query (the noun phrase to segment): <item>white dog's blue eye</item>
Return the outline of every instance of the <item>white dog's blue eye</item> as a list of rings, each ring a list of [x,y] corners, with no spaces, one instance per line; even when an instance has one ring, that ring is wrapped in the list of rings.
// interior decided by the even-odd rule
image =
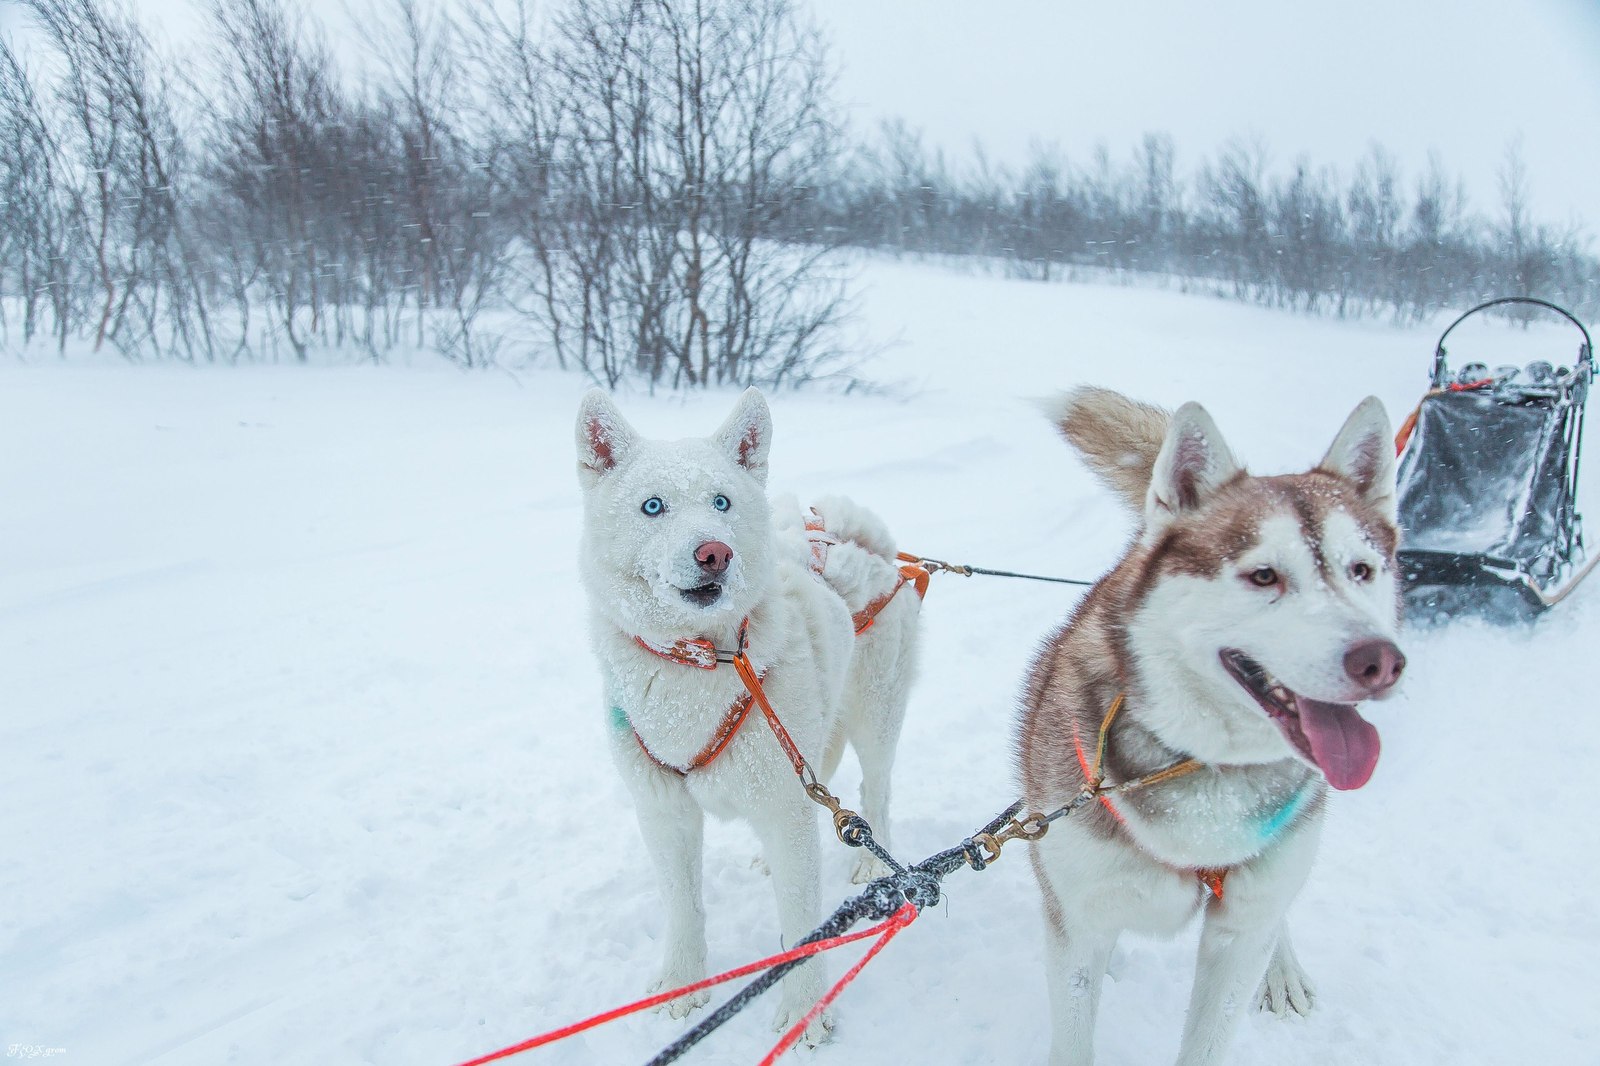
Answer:
[[[665,503],[658,497],[651,497],[644,501],[641,507],[642,512],[649,516],[655,516],[659,515],[665,511],[666,507]]]
[[[715,496],[712,502],[715,509],[722,512],[728,511],[731,506],[731,501],[725,496],[720,494]]]

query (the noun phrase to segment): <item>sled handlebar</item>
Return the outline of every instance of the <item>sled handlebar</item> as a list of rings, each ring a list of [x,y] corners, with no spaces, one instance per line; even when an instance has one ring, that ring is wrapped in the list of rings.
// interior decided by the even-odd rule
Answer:
[[[1588,331],[1581,321],[1564,308],[1543,299],[1523,296],[1512,296],[1494,299],[1480,304],[1463,313],[1446,328],[1437,342],[1432,373],[1434,387],[1442,387],[1446,382],[1446,355],[1445,340],[1454,329],[1469,317],[1487,309],[1508,304],[1522,304],[1538,306],[1558,313],[1572,323],[1581,333],[1583,340],[1574,369],[1593,371],[1593,344]]]

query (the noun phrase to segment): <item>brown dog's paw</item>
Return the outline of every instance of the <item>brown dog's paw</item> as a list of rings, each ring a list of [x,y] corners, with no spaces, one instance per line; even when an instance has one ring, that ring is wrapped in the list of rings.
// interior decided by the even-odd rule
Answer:
[[[1259,1009],[1279,1017],[1294,1015],[1307,1016],[1315,1004],[1315,988],[1292,955],[1285,952],[1277,952],[1274,956],[1263,979],[1259,992]]]
[[[798,1045],[808,1048],[814,1048],[831,1040],[834,1024],[832,1010],[826,1010],[804,1030]],[[809,1005],[793,1008],[786,1006],[781,1007],[774,1021],[774,1032],[784,1033],[801,1019],[810,1008]]]

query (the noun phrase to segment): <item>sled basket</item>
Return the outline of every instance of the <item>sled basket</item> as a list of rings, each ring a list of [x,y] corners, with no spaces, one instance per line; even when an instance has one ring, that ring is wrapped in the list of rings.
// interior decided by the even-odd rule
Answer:
[[[1585,402],[1593,373],[1593,349],[1588,332],[1575,316],[1552,303],[1525,297],[1508,297],[1483,303],[1457,318],[1442,334],[1436,347],[1431,386],[1414,415],[1414,426],[1402,447],[1398,481],[1402,546],[1399,554],[1408,614],[1416,619],[1446,616],[1465,610],[1501,619],[1530,617],[1561,601],[1596,562],[1586,557],[1576,499]],[[1576,326],[1584,339],[1570,368],[1539,359],[1523,367],[1467,363],[1452,375],[1444,341],[1463,320],[1486,309],[1509,304],[1529,304],[1555,311]]]

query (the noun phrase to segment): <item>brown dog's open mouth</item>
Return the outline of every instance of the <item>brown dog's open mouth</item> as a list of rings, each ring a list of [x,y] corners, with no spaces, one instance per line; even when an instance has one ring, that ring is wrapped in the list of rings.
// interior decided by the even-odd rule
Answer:
[[[1270,675],[1259,663],[1237,649],[1224,649],[1219,655],[1225,670],[1251,695],[1300,753],[1321,770],[1333,788],[1344,790],[1359,789],[1371,778],[1382,747],[1377,730],[1358,714],[1355,705],[1318,701],[1299,695]]]

